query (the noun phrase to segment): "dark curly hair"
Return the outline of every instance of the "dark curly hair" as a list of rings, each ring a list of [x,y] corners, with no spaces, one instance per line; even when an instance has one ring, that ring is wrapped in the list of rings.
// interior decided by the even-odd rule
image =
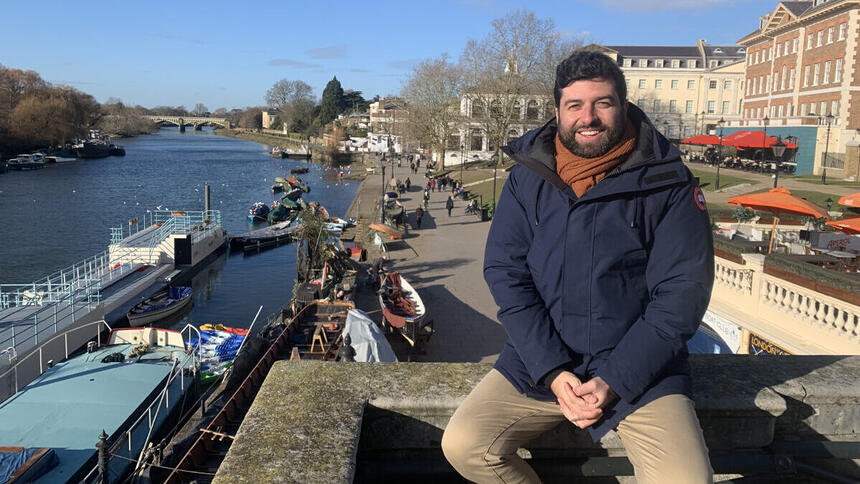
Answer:
[[[591,50],[579,49],[574,52],[557,66],[554,93],[556,107],[560,107],[561,91],[570,84],[575,81],[586,79],[604,78],[610,80],[614,85],[620,101],[623,103],[626,99],[627,90],[624,75],[617,63],[604,54]]]

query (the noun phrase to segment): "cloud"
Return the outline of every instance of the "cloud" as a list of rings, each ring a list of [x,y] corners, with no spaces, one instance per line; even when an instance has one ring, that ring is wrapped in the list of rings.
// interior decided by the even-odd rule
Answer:
[[[350,69],[349,72],[362,73],[367,73],[371,72],[370,70],[366,69],[356,68],[352,68],[354,69]]]
[[[388,61],[388,66],[397,69],[404,70],[408,70],[412,69],[414,65],[421,61],[414,59],[404,59],[400,60]]]
[[[721,4],[729,3],[733,3],[734,0],[598,0],[605,8],[613,11],[632,12],[656,11],[669,10],[705,10]]]
[[[322,67],[318,64],[309,63],[283,58],[278,58],[272,59],[266,63],[270,66],[284,66],[303,69],[314,68],[318,68]]]
[[[351,49],[350,45],[346,44],[339,44],[335,45],[306,50],[304,53],[314,59],[343,59],[348,58],[348,54]]]

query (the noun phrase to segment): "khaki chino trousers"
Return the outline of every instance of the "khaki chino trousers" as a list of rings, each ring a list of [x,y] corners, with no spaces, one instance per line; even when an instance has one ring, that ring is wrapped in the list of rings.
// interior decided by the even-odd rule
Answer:
[[[450,463],[465,478],[478,483],[539,483],[540,479],[531,467],[516,454],[517,449],[527,442],[566,420],[557,403],[538,401],[519,393],[500,372],[494,369],[487,374],[456,411],[446,427],[442,441],[443,452]],[[667,395],[643,406],[620,422],[616,430],[634,467],[637,483],[668,483],[691,484],[712,482],[713,476],[706,447],[692,401],[684,395]]]

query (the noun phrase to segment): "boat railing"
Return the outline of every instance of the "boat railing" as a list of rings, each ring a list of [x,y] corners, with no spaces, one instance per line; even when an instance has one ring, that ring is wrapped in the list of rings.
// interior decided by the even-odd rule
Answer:
[[[111,244],[118,244],[129,237],[154,226],[161,227],[169,227],[169,229],[160,231],[161,234],[165,234],[164,239],[173,234],[194,234],[208,231],[221,226],[221,210],[193,211],[147,210],[143,216],[132,218],[127,225],[111,228]]]
[[[0,353],[8,355],[8,368],[2,369],[5,363],[0,358],[0,402],[4,401],[42,374],[54,364],[53,358],[45,358],[43,348],[58,346],[62,343],[63,353],[63,359],[67,359],[77,348],[81,347],[84,341],[95,341],[97,345],[101,345],[101,335],[105,330],[110,331],[111,327],[103,320],[83,324],[56,335],[46,341],[41,345],[19,359],[20,352],[13,346],[8,347]],[[88,336],[84,330],[92,330],[92,326],[96,326],[95,335]]]

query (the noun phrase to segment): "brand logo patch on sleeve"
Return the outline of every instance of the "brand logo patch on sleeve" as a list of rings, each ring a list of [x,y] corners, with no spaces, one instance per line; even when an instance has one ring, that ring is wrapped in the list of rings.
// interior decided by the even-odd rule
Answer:
[[[693,195],[694,201],[697,207],[702,211],[706,211],[707,208],[705,199],[704,194],[701,188],[697,186],[694,188]]]

